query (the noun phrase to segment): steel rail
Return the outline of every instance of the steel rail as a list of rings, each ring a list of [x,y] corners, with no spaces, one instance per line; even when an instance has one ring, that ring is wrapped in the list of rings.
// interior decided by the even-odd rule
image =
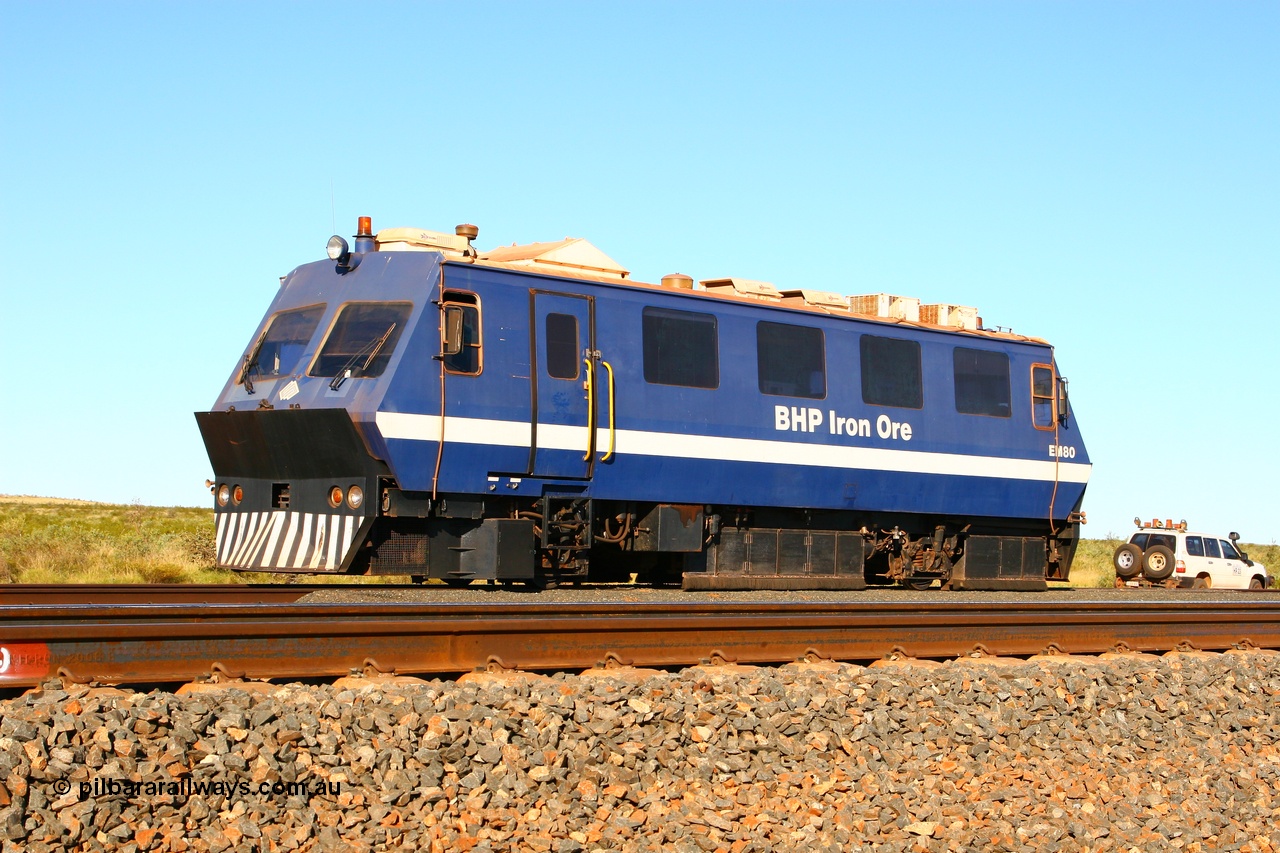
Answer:
[[[341,588],[344,584],[182,584],[138,584],[0,584],[0,607],[12,605],[111,604],[238,603],[285,603],[295,601],[313,592]],[[420,588],[377,584],[376,589]]]
[[[262,679],[331,677],[369,668],[380,672],[454,674],[488,666],[529,670],[580,669],[608,661],[635,666],[686,666],[710,659],[744,663],[781,663],[809,656],[852,661],[876,660],[895,653],[924,658],[960,657],[979,649],[995,655],[1031,655],[1053,648],[1067,653],[1094,654],[1122,645],[1137,651],[1166,651],[1182,646],[1208,650],[1245,646],[1280,649],[1280,602],[1269,599],[1237,602],[976,604],[972,603],[754,603],[468,604],[448,603],[221,604],[0,606],[0,687],[26,686],[56,674],[79,682],[136,683],[196,680],[213,672]]]

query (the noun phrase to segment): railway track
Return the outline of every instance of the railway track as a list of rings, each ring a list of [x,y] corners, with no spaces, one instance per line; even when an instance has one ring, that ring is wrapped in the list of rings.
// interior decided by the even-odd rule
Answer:
[[[15,605],[55,605],[59,604],[102,605],[201,603],[210,604],[291,602],[332,585],[274,584],[142,584],[16,584],[0,585],[0,607]]]
[[[282,601],[273,586],[264,599],[249,603],[222,587],[123,592],[109,602],[96,586],[73,602],[74,589],[16,592],[11,587],[0,601],[0,688],[29,686],[53,675],[80,682],[133,683],[193,681],[217,673],[230,678],[277,679],[332,677],[359,671],[406,674],[454,674],[482,668],[537,670],[583,669],[602,664],[673,667],[712,661],[770,664],[811,657],[864,662],[896,654],[924,658],[958,657],[976,653],[1017,656],[1049,652],[1095,654],[1118,648],[1146,651],[1243,647],[1280,648],[1280,600],[1269,596],[1207,601],[1181,599],[1157,602],[1035,601],[984,603],[940,599],[927,602],[815,602],[395,603],[377,602],[307,603],[287,598],[311,588],[289,585]]]

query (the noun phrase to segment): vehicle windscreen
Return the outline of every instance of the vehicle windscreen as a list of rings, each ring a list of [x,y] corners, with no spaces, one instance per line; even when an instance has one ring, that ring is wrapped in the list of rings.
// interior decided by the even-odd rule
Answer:
[[[264,332],[249,354],[238,378],[239,383],[247,383],[251,386],[253,381],[273,378],[293,372],[312,337],[325,308],[324,304],[279,312],[270,319]]]
[[[320,351],[310,369],[309,375],[317,377],[376,377],[384,371],[413,308],[411,303],[384,303],[351,303],[342,307]]]

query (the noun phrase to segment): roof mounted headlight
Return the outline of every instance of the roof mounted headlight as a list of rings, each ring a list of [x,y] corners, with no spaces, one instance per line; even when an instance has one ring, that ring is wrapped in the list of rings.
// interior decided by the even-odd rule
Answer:
[[[336,262],[336,271],[340,274],[346,274],[358,266],[361,256],[358,252],[354,254],[345,239],[337,234],[329,239],[327,246],[328,257]],[[356,248],[360,248],[360,243],[358,239]]]
[[[336,261],[343,266],[347,265],[350,255],[350,250],[347,241],[342,237],[338,235],[334,235],[329,240],[327,244],[327,254],[330,259]]]

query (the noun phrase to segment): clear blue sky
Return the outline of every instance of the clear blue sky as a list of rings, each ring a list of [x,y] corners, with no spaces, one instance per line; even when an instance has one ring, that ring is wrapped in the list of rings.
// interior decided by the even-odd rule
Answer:
[[[699,278],[735,276],[847,293],[890,292],[977,306],[986,322],[1052,340],[1096,467],[1086,500],[1089,537],[1129,531],[1134,515],[1186,518],[1195,526],[1267,543],[1280,538],[1276,329],[1280,311],[1280,3],[351,3],[7,3],[0,66],[0,218],[9,252],[0,269],[0,342],[5,392],[0,408],[0,492],[158,504],[207,504],[210,470],[191,412],[210,407],[273,295],[280,275],[321,256],[330,233],[353,234],[356,218],[447,231],[462,221],[480,226],[479,247],[584,236],[646,281],[677,270]]]

